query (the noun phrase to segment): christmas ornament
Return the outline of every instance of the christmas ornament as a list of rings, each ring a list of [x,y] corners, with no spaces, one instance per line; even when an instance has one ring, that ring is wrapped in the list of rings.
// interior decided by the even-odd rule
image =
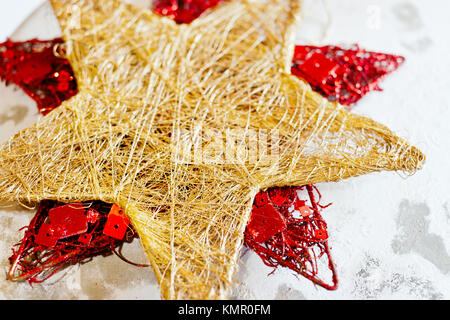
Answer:
[[[326,97],[333,101],[337,96],[340,103],[348,103],[349,99],[341,95],[342,87],[346,87],[345,92],[354,101],[362,98],[361,89],[351,90],[357,88],[362,88],[364,93],[373,88],[377,89],[377,83],[381,77],[395,70],[404,59],[403,57],[363,51],[355,44],[355,50],[344,50],[338,47],[330,46],[324,47],[296,46],[293,63],[293,72],[301,76],[321,92],[332,91]],[[14,83],[33,83],[36,88],[42,88],[46,86],[46,76],[55,74],[68,75],[55,78],[58,82],[50,87],[59,89],[63,100],[74,95],[76,91],[67,88],[76,88],[76,82],[68,61],[50,54],[62,43],[62,39],[55,39],[50,41],[43,41],[31,40],[26,42],[16,43],[8,41],[0,46],[3,48],[0,68],[4,77],[14,78]],[[272,205],[262,207],[254,206],[246,232],[253,229],[257,226],[261,227],[254,239],[257,242],[264,242],[281,232],[286,226],[282,215]],[[155,2],[155,9],[158,13],[172,17],[179,23],[188,23],[192,21],[203,11],[218,3],[201,0],[187,4],[180,0],[175,4],[169,1]],[[50,106],[42,107],[42,100],[31,92],[31,97],[36,99],[41,112],[45,113],[58,106],[60,101],[57,95]],[[26,70],[32,61],[46,72],[35,72],[22,72],[16,73],[8,71],[15,70]],[[283,249],[275,253],[276,260],[283,262],[290,259],[289,255]],[[297,264],[294,268],[292,264],[281,263],[281,265],[288,267],[297,272],[301,269]],[[302,214],[309,214],[309,208],[305,206],[299,208]],[[267,193],[262,192],[256,195],[256,202]],[[316,260],[310,255],[306,255],[312,260],[311,264],[316,264]],[[246,246],[255,247],[247,241],[250,237],[246,237]],[[267,217],[277,218],[267,223]],[[323,287],[335,289],[336,285]],[[67,71],[59,71],[62,67],[66,67]],[[121,230],[122,238],[126,226]],[[119,231],[111,229],[112,234]],[[298,188],[292,187],[293,193]],[[286,215],[284,208],[279,208]],[[337,283],[337,278],[333,268],[334,275]],[[296,259],[298,264],[302,259]],[[330,255],[327,247],[326,254]],[[7,56],[15,58],[9,60]],[[258,237],[265,237],[263,241]],[[278,266],[273,263],[269,266]],[[316,244],[310,248],[315,249]],[[44,49],[46,54],[41,54]],[[263,261],[268,259],[263,256]],[[32,256],[38,256],[37,252]],[[287,207],[292,204],[288,202]],[[335,71],[340,68],[339,72]]]
[[[404,58],[400,56],[366,51],[360,49],[356,44],[351,50],[345,50],[336,46],[314,47],[316,46],[296,46],[293,60],[292,73],[302,78],[311,84],[312,88],[331,101],[337,101],[344,105],[353,105],[370,91],[375,90],[381,91],[378,85],[379,81],[388,74],[394,71],[404,62]]]
[[[332,181],[380,170],[401,170],[412,173],[423,164],[424,156],[386,128],[369,119],[351,114],[310,91],[308,86],[290,75],[293,27],[299,6],[297,1],[271,1],[263,6],[247,2],[226,3],[188,25],[179,26],[148,11],[114,1],[54,1],[53,5],[68,45],[67,52],[79,85],[79,93],[32,127],[23,131],[3,146],[0,152],[0,201],[36,201],[51,199],[67,202],[96,199],[120,205],[128,216],[139,235],[159,282],[164,298],[219,298],[226,297],[254,196],[259,190],[274,186],[301,185],[323,181]],[[247,136],[255,137],[254,132],[271,135],[269,147],[276,162],[254,161],[248,157],[250,148],[228,147],[227,162],[213,161],[210,150],[220,150],[221,142],[218,136],[228,134],[243,142]],[[198,144],[204,152],[201,159],[175,158],[180,147],[192,146],[192,139],[184,140],[186,133],[206,132]]]
[[[64,243],[62,248],[55,249],[51,255],[50,262],[42,263],[40,257],[48,253],[47,245],[54,247],[60,238],[48,237],[47,233],[52,226],[43,222],[43,218],[35,217],[27,229],[40,231],[37,235],[32,232],[26,232],[21,242],[27,245],[21,247],[17,254],[13,248],[14,255],[10,259],[12,267],[9,276],[9,280],[27,280],[31,283],[43,281],[60,269],[75,263],[84,261],[92,257],[94,253],[104,255],[114,251],[121,259],[129,261],[115,252],[113,247],[104,246],[104,242],[100,241],[100,245],[91,245],[92,233],[84,233],[80,237]],[[266,219],[267,213],[264,208],[254,207],[250,219],[251,223],[247,229],[255,224],[265,228],[260,231],[266,235],[273,225],[263,223]],[[114,237],[119,232],[119,239],[123,238],[127,226],[122,223],[115,225],[111,224],[112,219],[117,215],[110,214],[105,226],[100,226],[104,234]],[[45,78],[36,73],[22,73],[14,78],[16,83],[31,82],[37,87],[44,87]],[[9,55],[22,57],[24,47],[33,48],[38,40],[31,40],[26,42],[16,43],[10,41],[6,44],[10,49]],[[38,50],[27,52],[28,58],[43,66],[48,67],[47,63],[50,59],[49,55],[42,56]],[[16,69],[20,69],[24,59],[4,60],[0,67],[5,70],[12,70],[8,64],[14,63]],[[58,201],[46,201],[35,215],[40,216],[48,214],[47,209],[58,205]],[[38,41],[50,45],[46,50],[51,53],[62,43],[62,39],[55,39],[47,42]],[[74,252],[80,250],[80,243],[90,246],[89,251]],[[17,271],[17,265],[25,266],[19,276],[14,276]],[[50,274],[42,280],[36,280],[39,274]],[[267,193],[261,192],[256,196],[257,200]],[[74,76],[70,67],[70,77],[75,83]],[[279,259],[283,260],[284,252],[279,252]],[[59,71],[54,69],[53,72],[46,71],[45,75]],[[275,213],[281,216],[275,208],[271,207]],[[44,111],[50,110],[48,107],[39,109]],[[54,57],[56,62],[64,59]],[[68,65],[68,60],[64,60],[64,65]],[[97,212],[94,210],[90,210],[86,213]],[[267,239],[273,236],[278,232],[274,232]],[[65,81],[60,76],[59,81]],[[298,272],[298,267],[292,270]],[[61,206],[62,210],[68,206]],[[257,215],[260,211],[264,215]],[[246,245],[250,246],[246,238]],[[56,66],[61,65],[55,62]],[[195,16],[190,18],[194,20]],[[108,212],[100,212],[106,214]]]
[[[46,41],[32,40],[24,42],[13,42],[9,40],[0,44],[0,79],[9,83],[14,83],[25,91],[36,102],[39,109],[42,114],[46,114],[77,93],[77,86],[70,63],[65,59],[57,56],[59,45],[63,43],[63,39],[55,39],[50,41]]]
[[[305,277],[314,283],[328,290],[335,290],[338,285],[338,278],[328,245],[327,225],[320,214],[320,210],[327,206],[320,205],[320,194],[315,186],[296,187],[272,188],[264,192],[260,192],[255,198],[254,207],[244,237],[246,246],[250,248],[259,255],[265,264],[275,268],[281,266],[286,267]],[[327,259],[326,263],[331,272],[331,283],[327,283],[319,277],[319,267],[317,262],[322,259]],[[303,200],[299,198],[298,193],[308,195]],[[319,197],[319,201],[315,198],[314,191]]]

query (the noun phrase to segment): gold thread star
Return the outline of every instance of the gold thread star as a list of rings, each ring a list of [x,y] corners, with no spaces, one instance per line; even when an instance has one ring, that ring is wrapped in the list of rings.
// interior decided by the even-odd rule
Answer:
[[[66,202],[96,200],[119,204],[131,219],[161,286],[163,298],[227,298],[254,196],[259,190],[273,186],[303,185],[325,181],[333,181],[381,170],[398,170],[410,173],[421,167],[424,157],[421,152],[393,134],[389,129],[369,119],[353,114],[313,93],[307,84],[290,75],[294,28],[300,5],[298,0],[268,0],[264,5],[241,1],[231,1],[207,12],[190,25],[177,25],[169,19],[115,0],[52,0],[67,46],[67,56],[73,67],[79,86],[79,93],[33,126],[19,133],[0,149],[0,201],[36,201],[52,199]],[[179,157],[178,151],[190,148],[204,150],[192,157]]]

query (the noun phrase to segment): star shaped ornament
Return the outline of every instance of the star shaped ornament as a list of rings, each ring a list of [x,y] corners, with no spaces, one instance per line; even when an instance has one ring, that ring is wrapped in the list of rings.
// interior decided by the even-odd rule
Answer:
[[[45,199],[65,201],[99,200],[120,205],[138,232],[144,249],[160,283],[162,297],[169,299],[228,298],[254,196],[258,191],[274,186],[302,185],[342,179],[382,170],[396,170],[412,173],[424,163],[424,155],[385,127],[369,119],[349,113],[339,105],[328,102],[303,82],[290,74],[294,29],[300,5],[298,0],[272,0],[261,3],[242,1],[225,2],[213,11],[207,11],[190,25],[178,25],[169,19],[115,0],[52,0],[67,45],[66,52],[78,82],[79,93],[31,127],[11,138],[0,150],[0,202],[33,202]]]

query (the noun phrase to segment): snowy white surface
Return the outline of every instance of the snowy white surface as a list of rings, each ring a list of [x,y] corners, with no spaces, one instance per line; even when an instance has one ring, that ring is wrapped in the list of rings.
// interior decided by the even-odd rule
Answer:
[[[394,173],[379,173],[351,179],[345,181],[318,185],[325,202],[335,203],[323,212],[329,227],[330,243],[340,279],[339,290],[332,292],[316,287],[305,279],[296,277],[287,269],[280,269],[268,277],[272,269],[265,266],[256,254],[243,250],[233,298],[247,299],[450,299],[450,165],[450,107],[448,101],[450,41],[448,37],[450,2],[443,0],[416,1],[410,0],[305,0],[304,17],[297,34],[297,43],[318,45],[333,44],[348,46],[355,42],[370,50],[404,55],[407,61],[400,69],[382,82],[383,92],[374,92],[365,97],[354,110],[385,124],[417,146],[427,155],[427,161],[423,170],[406,179]],[[156,279],[151,270],[136,268],[126,264],[114,256],[95,258],[92,262],[71,268],[44,284],[31,287],[24,283],[12,283],[0,278],[0,299],[159,299],[159,291]],[[0,84],[0,140],[4,141],[13,134],[36,121],[38,116],[34,102],[17,89]],[[15,207],[2,210],[0,214],[0,269],[7,271],[10,248],[21,236],[17,230],[28,223],[34,211]],[[60,34],[49,4],[44,4],[13,35],[13,39],[24,40],[32,37],[51,38]],[[139,261],[145,259],[137,241],[126,248],[126,255]],[[1,3],[0,8],[3,13],[11,4]],[[139,0],[140,5],[146,4],[148,0]]]

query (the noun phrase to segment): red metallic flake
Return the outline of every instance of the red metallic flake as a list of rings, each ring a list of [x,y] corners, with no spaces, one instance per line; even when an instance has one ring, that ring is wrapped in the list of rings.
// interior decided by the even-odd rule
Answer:
[[[40,228],[38,233],[35,239],[35,243],[46,247],[54,247],[59,239],[60,235],[56,227],[50,224],[46,223],[44,223]]]
[[[339,66],[339,65],[332,60],[321,54],[313,51],[312,55],[301,64],[298,69],[302,70],[299,76],[303,77],[313,86],[320,86],[326,83],[329,76],[333,76],[334,73]],[[297,68],[291,71],[295,75],[297,75]]]
[[[62,239],[76,235],[84,233],[88,230],[87,218],[85,214],[85,210],[83,209],[82,204],[71,204],[54,208],[49,211],[49,219],[52,226],[59,229],[59,239]]]
[[[172,18],[175,22],[179,24],[184,23],[190,23],[202,14],[206,10],[215,6],[224,0],[155,0],[153,3],[153,10],[157,13]]]
[[[378,85],[385,76],[394,71],[406,60],[400,56],[366,51],[361,49],[355,44],[351,49],[346,50],[336,46],[314,47],[316,46],[296,46],[295,49],[292,68],[292,74],[302,78],[310,84],[314,90],[318,92],[331,101],[337,101],[344,105],[353,105],[369,92],[373,90],[381,90]]]
[[[276,234],[282,231],[286,228],[286,223],[284,218],[282,214],[274,208],[274,206],[270,204],[266,204],[264,206],[253,209],[251,217],[247,226],[248,231],[256,242],[261,243],[266,241],[271,238]]]
[[[122,217],[115,215],[110,215],[108,218],[107,222],[103,231],[104,234],[114,238],[117,239],[122,240],[125,235],[127,228],[127,224],[125,224],[124,220]]]
[[[112,207],[103,231],[104,234],[119,240],[123,239],[130,223],[128,217],[123,213],[121,209],[118,205],[114,204]]]
[[[320,240],[326,240],[328,237],[327,231],[323,229],[319,229],[315,230],[315,237]]]
[[[301,208],[305,206],[306,206],[306,202],[305,200],[301,200],[297,198],[297,199],[293,202],[294,210],[298,210],[297,211]]]
[[[88,209],[86,212],[86,214],[87,222],[93,224],[91,223],[95,223],[98,220],[100,216],[99,212],[93,209]]]
[[[310,216],[313,212],[308,206],[302,206],[297,209],[301,214],[305,218]]]
[[[86,220],[82,203],[76,203],[60,206],[50,209],[48,214],[51,224],[61,224],[70,223],[74,216],[76,220],[78,216],[80,219]]]

